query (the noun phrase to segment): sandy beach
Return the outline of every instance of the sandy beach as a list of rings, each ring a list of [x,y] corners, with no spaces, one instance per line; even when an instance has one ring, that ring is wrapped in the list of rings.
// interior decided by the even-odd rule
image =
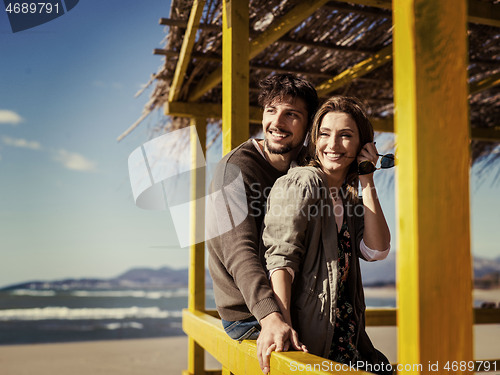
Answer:
[[[112,375],[145,375],[178,374],[187,368],[187,337],[178,337],[113,341],[100,341],[73,343],[0,346],[0,371],[2,375]],[[475,359],[495,359],[500,358],[500,325],[480,325],[474,327],[475,341]],[[397,329],[393,327],[369,327],[367,331],[376,347],[386,354],[391,362],[395,362],[397,358]],[[211,369],[220,368],[220,364],[207,354],[206,359],[206,368]]]
[[[179,374],[187,368],[187,350],[188,340],[186,336],[180,337],[104,341],[82,342],[73,343],[0,346],[0,374],[5,375],[142,375]],[[220,368],[219,364],[211,357],[207,356],[206,368]]]

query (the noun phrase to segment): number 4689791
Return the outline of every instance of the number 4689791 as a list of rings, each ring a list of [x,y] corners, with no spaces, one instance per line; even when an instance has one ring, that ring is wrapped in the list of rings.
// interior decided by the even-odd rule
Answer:
[[[59,3],[55,3],[53,4],[49,2],[36,2],[38,3],[33,2],[27,3],[29,2],[10,2],[5,9],[7,13],[22,14],[33,14],[37,13],[40,14],[45,13],[49,14],[53,12],[57,14],[59,13]]]

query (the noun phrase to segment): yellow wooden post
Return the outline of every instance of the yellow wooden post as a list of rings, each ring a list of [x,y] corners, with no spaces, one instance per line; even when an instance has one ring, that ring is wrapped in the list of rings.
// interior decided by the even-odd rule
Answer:
[[[190,14],[181,49],[169,93],[169,101],[171,102],[179,99],[181,89],[185,74],[190,60],[191,54],[195,41],[201,17],[203,12],[205,1],[203,0],[194,0]]]
[[[223,0],[223,52],[222,95],[222,126],[223,154],[227,153],[246,140],[249,136],[249,25],[249,5],[247,0]]]
[[[288,13],[274,21],[264,32],[254,39],[249,45],[249,60],[256,56],[266,48],[283,36],[289,31],[297,26],[329,0],[302,0],[295,5]],[[197,100],[207,92],[221,82],[223,78],[223,68],[218,68],[199,82],[196,86],[190,93],[188,101],[193,102]],[[240,6],[246,8],[247,12],[241,14],[248,20],[248,4],[245,5],[241,0],[224,0],[223,5],[236,3],[239,9]],[[248,27],[246,29],[241,27],[240,32],[235,33],[242,41],[244,36],[241,32],[247,33],[248,38]],[[233,16],[240,12],[232,12]],[[240,18],[240,22],[248,22]],[[241,50],[239,52],[243,53],[245,51]],[[233,45],[238,47],[237,43]]]
[[[204,228],[205,206],[202,198],[205,194],[205,170],[200,163],[201,157],[205,158],[206,138],[206,119],[202,118],[191,118],[191,125],[196,125],[191,130],[190,140],[192,157],[191,180],[191,208],[190,212],[191,224],[190,231],[191,237],[189,275],[189,286],[188,309],[191,311],[205,311],[205,255],[204,242],[196,243],[201,238],[203,238]],[[204,362],[204,350],[193,338],[189,337],[188,342],[188,374],[205,375]],[[201,145],[203,155],[198,155],[198,138]]]
[[[393,0],[394,46],[395,125],[398,147],[397,195],[399,216],[398,267],[398,360],[399,364],[421,365],[421,368],[413,368],[411,373],[431,374],[442,373],[469,373],[468,371],[445,369],[447,361],[470,361],[473,357],[473,323],[471,287],[472,283],[469,224],[469,142],[467,70],[467,0]],[[437,364],[440,368],[437,372],[428,366]]]

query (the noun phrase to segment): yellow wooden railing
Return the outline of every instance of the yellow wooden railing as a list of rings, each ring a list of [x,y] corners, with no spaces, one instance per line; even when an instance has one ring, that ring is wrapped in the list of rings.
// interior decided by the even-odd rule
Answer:
[[[255,341],[247,340],[240,342],[233,340],[225,333],[216,310],[199,311],[186,309],[183,313],[183,329],[189,337],[210,353],[222,366],[223,370],[205,370],[196,374],[211,374],[211,375],[228,373],[239,374],[261,374],[257,358]],[[353,373],[353,369],[347,366],[312,355],[300,352],[285,352],[281,353],[273,353],[271,357],[271,375],[299,373],[301,369],[311,375],[331,373],[341,374]],[[396,326],[396,309],[392,308],[383,309],[369,309],[366,313],[366,326]],[[500,309],[474,309],[475,324],[500,324]],[[490,370],[500,369],[500,359],[491,359],[486,361]],[[392,367],[400,373],[412,373],[411,369],[394,363]],[[478,361],[475,365],[475,371],[484,371],[485,366]],[[189,371],[185,371],[183,375],[193,375]],[[357,373],[368,374],[358,369]],[[418,363],[409,366],[418,367]]]

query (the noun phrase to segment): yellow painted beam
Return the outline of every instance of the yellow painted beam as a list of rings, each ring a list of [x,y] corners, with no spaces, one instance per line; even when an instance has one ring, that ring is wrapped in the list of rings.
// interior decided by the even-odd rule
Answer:
[[[245,0],[223,0],[223,11],[223,49],[222,100],[222,151],[224,155],[249,138],[249,51],[248,47],[249,33],[249,3]]]
[[[442,1],[428,0],[394,0],[393,7],[394,39],[394,87],[396,112],[395,121],[399,165],[397,173],[398,241],[398,363],[445,363],[450,360],[468,361],[473,359],[472,310],[469,192],[469,141],[467,69],[467,4],[465,0]],[[424,371],[415,373],[432,373],[424,365]]]
[[[316,87],[319,96],[322,97],[326,96],[335,90],[360,77],[365,75],[390,61],[392,58],[392,45],[389,45],[373,55],[334,77],[322,83]]]
[[[206,140],[206,118],[191,118],[191,126],[190,143],[191,151],[191,183],[190,228],[190,244],[189,286],[188,307],[191,311],[197,310],[202,311],[205,309],[205,252],[203,239],[204,237],[205,219],[205,176]],[[192,375],[205,375],[204,364],[204,350],[191,336],[188,341],[188,372]],[[199,154],[200,150],[199,145],[201,146],[201,155]]]
[[[256,345],[254,340],[245,340],[241,342],[232,339],[224,332],[220,320],[198,311],[192,312],[188,310],[183,310],[183,328],[185,332],[199,342],[201,346],[211,354],[215,359],[221,363],[224,370],[236,374],[261,374],[256,355]],[[297,373],[306,373],[312,375],[320,375],[332,374],[345,375],[355,373],[369,375],[369,373],[361,371],[346,371],[342,369],[335,370],[335,363],[324,358],[301,352],[292,351],[280,353],[272,352],[270,366],[270,375],[281,375]],[[334,371],[325,371],[329,366],[333,366]]]
[[[468,0],[468,22],[492,26],[496,27],[500,27],[500,5],[486,2],[479,0]],[[391,10],[392,8],[392,0],[337,0],[355,4],[376,7]]]
[[[192,337],[188,337],[188,367],[187,374],[192,375],[205,375],[205,371],[204,366],[205,368],[205,351],[202,346],[199,345]]]
[[[383,118],[370,118],[370,121],[372,125],[374,130],[380,132],[393,132],[394,130],[394,122],[392,117],[387,117]]]
[[[256,38],[250,42],[249,53],[249,60],[256,56],[286,33],[297,26],[306,19],[324,4],[328,1],[326,0],[305,0],[299,2],[291,11],[279,19],[275,21],[261,34]],[[199,99],[207,92],[219,84],[222,79],[222,67],[220,67],[200,81],[192,91],[189,96],[188,101],[193,102]],[[246,42],[248,45],[248,38]]]
[[[496,308],[477,308],[475,309],[474,310],[474,320],[475,324],[500,324],[500,309]]]
[[[220,83],[222,80],[222,66],[220,66],[211,73],[204,76],[201,80],[194,88],[190,93],[188,97],[188,102],[194,102],[201,98],[205,94]]]
[[[366,310],[366,326],[393,326],[397,325],[397,309],[393,308],[370,308]],[[500,324],[500,309],[496,308],[475,308],[473,310],[474,324],[478,325],[491,324]]]
[[[221,104],[215,103],[197,103],[175,102],[166,102],[164,108],[164,115],[183,117],[193,117],[216,118],[222,118],[222,109]]]
[[[479,92],[486,90],[499,84],[500,84],[500,71],[489,76],[482,79],[483,80],[476,81],[470,84],[469,89],[470,95],[473,95]]]
[[[274,22],[267,28],[265,32],[261,34],[250,42],[250,59],[255,57],[273,43],[283,36],[289,31],[297,26],[315,12],[329,0],[302,0],[291,11],[284,16]]]
[[[478,140],[492,142],[500,142],[500,127],[488,128],[472,128],[472,126],[470,130],[471,134],[470,137],[474,140]],[[371,122],[375,131],[382,132],[394,132],[394,120],[391,116],[386,118],[372,118]]]
[[[497,3],[495,4],[477,0],[468,0],[468,21],[474,23],[492,26],[496,27],[500,27],[500,4]]]
[[[190,14],[182,45],[176,67],[169,93],[168,101],[177,101],[179,98],[186,71],[189,63],[191,55],[203,10],[205,2],[204,0],[194,0]]]
[[[392,308],[379,308],[377,309],[367,309],[365,313],[365,318],[366,326],[396,326],[396,309]]]
[[[341,1],[345,1],[354,4],[360,5],[369,6],[386,9],[391,10],[392,8],[392,1],[390,0],[338,0]]]
[[[205,255],[204,244],[205,214],[205,204],[204,200],[205,192],[205,175],[206,141],[206,118],[191,118],[191,132],[190,136],[191,158],[191,193],[190,216],[190,256],[189,279],[189,288],[188,307],[192,310],[199,310],[203,311],[205,308]],[[199,150],[200,144],[202,155],[198,154]]]
[[[366,326],[393,326],[397,325],[396,318],[397,309],[393,308],[368,308],[366,311]],[[500,324],[500,309],[496,308],[474,308],[474,324]],[[207,309],[205,313],[220,320],[219,313],[215,310]]]
[[[165,115],[184,117],[196,117],[213,118],[218,119],[222,118],[222,105],[215,103],[197,103],[175,102],[168,102],[165,104],[164,111]],[[249,123],[262,123],[262,108],[253,106],[249,108]]]
[[[475,140],[478,140],[490,142],[500,142],[500,127],[496,127],[494,128],[472,128],[471,131],[471,138]]]
[[[198,103],[176,102],[166,102],[164,109],[164,115],[184,117],[200,117],[218,119],[222,118],[222,108],[221,104],[213,103]],[[500,142],[500,128],[471,128],[471,138],[477,140],[496,142]],[[371,120],[374,130],[380,132],[394,132],[394,120],[391,116],[386,118],[372,118]],[[249,109],[249,123],[261,124],[262,118],[262,109],[259,107],[251,106]]]

